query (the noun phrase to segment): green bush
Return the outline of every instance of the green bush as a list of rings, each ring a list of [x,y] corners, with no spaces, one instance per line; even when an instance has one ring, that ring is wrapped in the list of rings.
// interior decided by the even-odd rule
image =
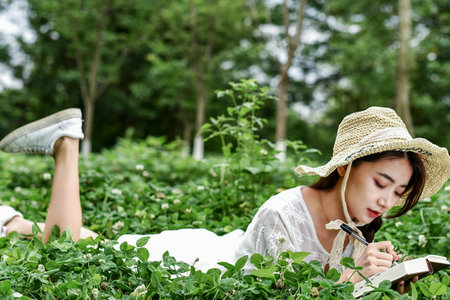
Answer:
[[[308,178],[300,178],[292,171],[301,160],[306,160],[310,151],[298,142],[290,144],[298,151],[289,153],[287,163],[281,163],[273,158],[274,151],[270,142],[257,138],[257,124],[265,122],[257,119],[257,107],[263,104],[264,92],[251,82],[243,81],[223,94],[239,100],[234,108],[228,109],[228,117],[216,118],[215,128],[204,128],[212,134],[223,137],[223,156],[210,157],[200,162],[183,156],[178,142],[168,143],[162,137],[149,137],[144,140],[134,141],[128,138],[121,139],[115,148],[80,158],[80,188],[84,225],[101,234],[96,240],[86,239],[74,244],[66,233],[45,245],[35,236],[30,240],[21,239],[14,233],[0,240],[0,298],[77,299],[135,299],[139,298],[180,299],[192,298],[205,299],[352,299],[353,285],[348,283],[335,284],[340,274],[333,269],[325,275],[318,262],[303,262],[304,253],[282,253],[276,264],[273,257],[264,257],[258,254],[238,260],[234,265],[221,263],[226,270],[223,275],[219,269],[212,269],[205,273],[176,260],[167,252],[161,262],[148,262],[149,252],[144,247],[145,239],[139,240],[136,247],[123,244],[115,251],[116,238],[125,233],[157,233],[167,229],[192,228],[207,228],[218,234],[224,234],[238,228],[245,229],[259,206],[271,196],[281,190],[310,182]],[[391,240],[404,258],[432,253],[448,256],[449,227],[448,194],[443,190],[428,201],[422,201],[409,213],[397,219],[387,220],[377,236],[377,240]],[[51,158],[28,155],[13,155],[0,153],[0,198],[3,204],[13,206],[34,222],[43,221],[50,196],[53,162]],[[362,299],[450,299],[450,291],[446,288],[450,282],[449,271],[442,271],[419,281],[408,295],[401,296],[385,284]],[[244,274],[243,267],[248,259],[258,268],[250,274]]]

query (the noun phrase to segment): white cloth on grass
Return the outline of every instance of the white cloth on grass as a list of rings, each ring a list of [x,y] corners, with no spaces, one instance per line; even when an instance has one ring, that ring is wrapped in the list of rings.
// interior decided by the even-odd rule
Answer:
[[[149,261],[158,261],[162,259],[163,252],[167,251],[179,261],[194,264],[196,268],[205,271],[212,268],[222,268],[217,262],[228,262],[234,264],[236,260],[245,255],[251,256],[255,253],[272,256],[276,259],[281,252],[288,250],[295,252],[310,252],[304,261],[319,260],[324,268],[329,258],[329,254],[321,244],[317,236],[313,221],[302,196],[301,187],[296,187],[282,192],[272,197],[262,205],[245,232],[241,230],[236,230],[220,237],[212,232],[205,229],[185,229],[164,231],[158,234],[146,235],[123,235],[118,239],[119,243],[127,242],[133,246],[138,239],[147,236],[151,237],[145,247],[150,251]],[[352,256],[353,246],[349,243],[344,253],[344,257]],[[248,260],[244,271],[248,272],[255,268]],[[331,267],[340,268],[339,264]]]

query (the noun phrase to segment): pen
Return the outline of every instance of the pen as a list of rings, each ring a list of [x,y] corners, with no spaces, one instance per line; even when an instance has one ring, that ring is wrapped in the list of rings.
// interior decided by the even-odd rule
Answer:
[[[366,246],[368,246],[369,242],[362,237],[358,235],[358,233],[353,229],[349,226],[347,224],[343,223],[340,227],[348,234],[350,235],[362,243]],[[394,261],[393,260],[393,265],[397,265],[398,264]]]
[[[352,236],[356,239],[362,243],[366,246],[368,246],[369,243],[362,237],[359,236],[356,231],[351,228],[351,227],[344,223],[340,227],[348,234]]]

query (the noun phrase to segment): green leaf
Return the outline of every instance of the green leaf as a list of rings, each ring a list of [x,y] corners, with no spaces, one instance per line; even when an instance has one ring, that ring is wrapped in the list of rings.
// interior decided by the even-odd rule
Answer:
[[[391,281],[387,280],[385,280],[381,282],[378,286],[378,288],[385,290],[386,290],[390,289],[391,285]]]
[[[122,244],[121,242],[119,249],[120,247],[120,251],[125,252],[128,250],[128,244],[127,242],[123,242]]]
[[[335,281],[339,280],[340,276],[340,274],[336,269],[332,268],[331,269],[330,268],[326,274],[326,278],[331,280]]]
[[[262,263],[264,259],[262,255],[257,253],[256,253],[251,256],[250,261],[255,267],[260,268]]]
[[[19,241],[19,236],[17,232],[15,231],[14,231],[9,234],[10,245],[13,246]]]
[[[142,262],[143,260],[143,262],[148,260],[149,256],[149,251],[145,248],[138,248],[137,251],[137,256]]]
[[[97,285],[101,283],[102,279],[102,276],[98,274],[94,274],[92,277],[91,282],[93,285]]]
[[[238,270],[242,269],[245,265],[248,259],[248,255],[247,255],[245,256],[244,256],[237,260],[237,262],[235,264],[235,269]]]
[[[11,282],[7,280],[4,280],[0,282],[0,293],[7,296],[12,295],[12,284]]]
[[[440,282],[436,282],[432,284],[429,289],[430,289],[431,294],[436,296],[443,295],[444,295],[447,290],[447,286]]]
[[[271,265],[271,266],[265,269],[252,270],[250,274],[259,277],[264,278],[268,278],[275,279],[274,274],[276,271],[276,267],[275,265]]]
[[[360,270],[364,268],[355,266],[353,258],[349,257],[345,257],[340,260],[340,264],[345,267],[356,270]]]
[[[149,236],[145,236],[147,237],[143,237],[137,240],[136,245],[138,247],[144,247],[146,245],[150,238]]]
[[[232,265],[232,264],[225,262],[219,262],[218,264],[223,266],[224,267],[228,270],[235,270],[235,266]]]
[[[426,297],[431,298],[432,295],[430,290],[428,286],[423,283],[419,281],[418,283],[417,281],[417,284],[419,288]]]
[[[412,300],[417,300],[418,298],[418,293],[416,288],[416,284],[415,284],[411,282],[411,294]]]
[[[300,264],[303,260],[305,258],[311,253],[307,252],[295,252],[288,251],[289,255],[289,256],[295,263]]]

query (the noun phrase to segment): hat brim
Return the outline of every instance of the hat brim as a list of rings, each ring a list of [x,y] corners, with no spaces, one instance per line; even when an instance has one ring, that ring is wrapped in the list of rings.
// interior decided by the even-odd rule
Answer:
[[[429,197],[439,191],[443,184],[447,181],[450,176],[450,158],[447,149],[437,146],[425,139],[421,138],[417,138],[410,140],[404,140],[392,141],[385,143],[381,142],[376,144],[350,148],[337,154],[325,165],[316,167],[311,167],[303,165],[298,166],[295,170],[299,175],[317,175],[321,177],[325,177],[329,175],[340,166],[348,165],[351,162],[359,158],[373,154],[388,151],[409,151],[418,153],[421,157],[425,167],[426,173],[426,178],[424,188],[420,198],[421,199]]]

